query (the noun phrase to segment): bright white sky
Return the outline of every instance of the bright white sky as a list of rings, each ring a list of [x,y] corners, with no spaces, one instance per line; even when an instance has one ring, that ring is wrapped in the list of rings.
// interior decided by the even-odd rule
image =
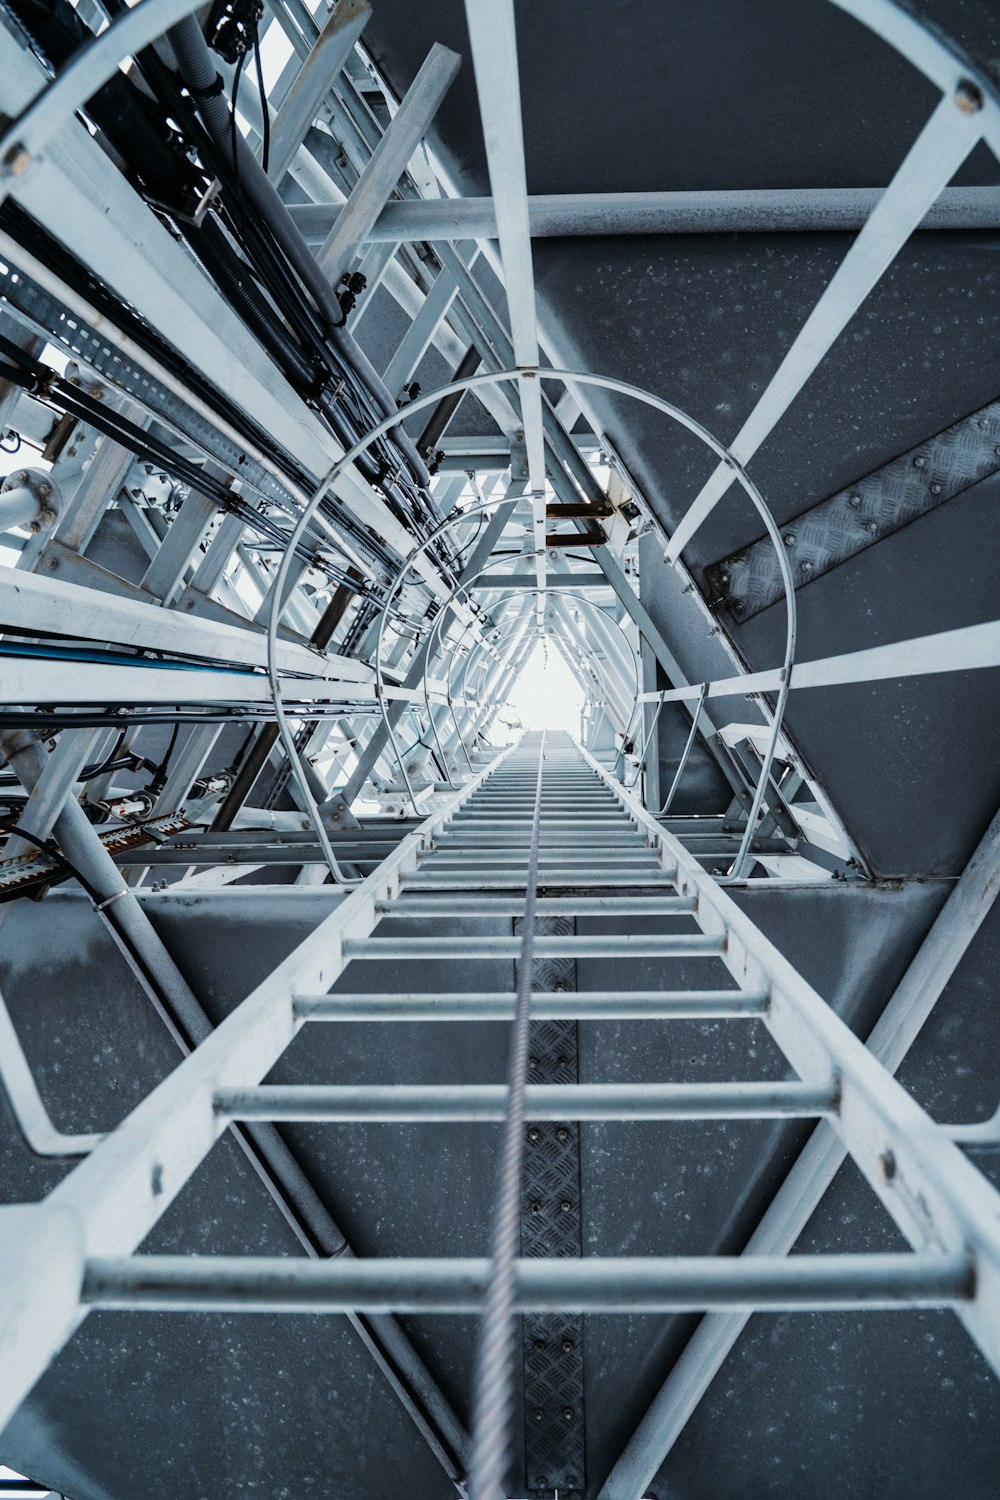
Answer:
[[[585,702],[583,690],[569,669],[557,647],[539,642],[518,678],[508,701],[508,706],[522,721],[526,730],[559,729],[578,737],[580,730],[580,716]]]

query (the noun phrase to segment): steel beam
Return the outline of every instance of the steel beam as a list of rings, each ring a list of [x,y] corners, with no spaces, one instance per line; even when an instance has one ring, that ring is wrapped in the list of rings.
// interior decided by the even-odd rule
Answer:
[[[943,97],[888,187],[883,192],[854,243],[795,338],[773,377],[729,447],[732,456],[745,465],[761,446],[923,218],[940,193],[981,138],[982,126],[978,113],[967,111],[958,95]],[[674,530],[664,556],[674,563],[707,516],[728,490],[735,474],[727,461],[720,462]]]
[[[351,266],[372,225],[394,189],[430,125],[461,64],[460,56],[439,44],[434,45],[362,173],[347,203],[340,213],[317,258],[334,288]]]
[[[497,225],[515,364],[521,372],[518,388],[532,502],[536,581],[538,589],[544,592],[546,577],[545,470],[541,383],[538,373],[539,353],[534,281],[527,202],[526,176],[513,0],[466,0],[465,6]],[[541,592],[536,607],[537,624],[543,628]]]
[[[664,1313],[736,1305],[768,1310],[898,1309],[962,1305],[972,1297],[972,1270],[964,1254],[928,1253],[802,1257],[786,1261],[698,1258],[583,1259],[519,1260],[514,1262],[515,1311],[574,1311],[582,1313]],[[370,1311],[476,1313],[482,1308],[493,1270],[490,1260],[377,1260],[313,1263],[256,1257],[144,1256],[126,1259],[96,1257],[87,1262],[82,1297],[86,1307],[181,1311],[338,1313],[361,1308]]]
[[[531,238],[602,235],[856,232],[863,227],[885,189],[875,188],[766,189],[529,195],[527,201]],[[447,198],[413,199],[387,204],[366,235],[370,242],[490,240],[498,238],[496,210],[490,197]],[[1000,230],[1000,203],[994,187],[946,187],[918,225],[921,230]],[[310,237],[329,234],[341,210],[339,203],[295,204],[290,211],[304,234]]]

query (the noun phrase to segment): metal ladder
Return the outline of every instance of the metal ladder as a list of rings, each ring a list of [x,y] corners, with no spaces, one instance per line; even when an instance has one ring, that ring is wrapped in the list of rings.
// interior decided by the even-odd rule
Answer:
[[[462,989],[463,961],[482,957],[518,961],[522,938],[449,933],[450,918],[519,916],[523,908],[539,740],[530,736],[486,767],[402,843],[176,1070],[41,1203],[0,1208],[0,1427],[91,1308],[308,1312],[470,1313],[481,1308],[492,1271],[488,1259],[285,1259],[135,1255],[136,1249],[232,1121],[414,1122],[502,1120],[508,1098],[505,1085],[285,1085],[260,1083],[303,1025],[502,1020],[513,1017],[514,993]],[[594,1020],[756,1019],[765,1025],[796,1075],[776,1082],[636,1083],[528,1081],[526,1151],[554,1124],[578,1137],[581,1121],[803,1118],[828,1121],[913,1248],[911,1252],[871,1255],[607,1258],[524,1254],[515,1267],[516,1310],[531,1319],[576,1318],[603,1312],[657,1313],[730,1308],[775,1309],[953,1307],[994,1369],[1000,1369],[1000,1195],[671,835],[597,763],[564,736],[549,736],[542,772],[535,984],[562,961],[600,957],[619,960],[624,982],[632,959],[657,959],[660,988],[535,989],[531,1011],[534,1024]],[[454,987],[429,993],[330,992],[349,965],[394,960],[453,963]],[[646,930],[600,934],[545,930],[547,923],[596,915],[624,917]],[[705,967],[704,986],[670,988],[672,965],[681,958]],[[386,915],[419,919],[427,930],[412,936],[380,935],[376,929]],[[565,1461],[559,1478],[583,1482]]]

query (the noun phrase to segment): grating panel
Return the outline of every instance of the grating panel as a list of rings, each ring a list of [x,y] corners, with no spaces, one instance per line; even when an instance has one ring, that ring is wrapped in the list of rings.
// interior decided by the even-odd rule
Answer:
[[[585,1478],[583,1357],[583,1320],[570,1314],[536,1315],[523,1317],[525,1417],[525,1472],[528,1494],[550,1497],[555,1489],[566,1500],[583,1493]],[[580,1135],[576,1121],[530,1123],[525,1141],[521,1249],[523,1257],[580,1257],[582,1253],[580,1198]],[[579,1081],[577,1022],[545,1020],[530,1024],[529,1082],[541,1084],[574,1084]],[[540,991],[576,989],[576,965],[573,959],[546,959],[535,962],[533,988]],[[576,930],[572,918],[537,918],[535,932],[567,936]]]

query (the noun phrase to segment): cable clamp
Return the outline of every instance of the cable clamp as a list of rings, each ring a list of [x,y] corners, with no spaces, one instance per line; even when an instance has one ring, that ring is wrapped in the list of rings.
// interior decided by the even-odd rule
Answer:
[[[103,911],[114,902],[130,893],[127,887],[123,887],[102,901],[93,903],[94,909],[99,913]]]
[[[221,95],[224,91],[225,85],[222,76],[217,72],[212,84],[201,87],[185,82],[184,86],[189,95],[196,100],[207,99]]]

